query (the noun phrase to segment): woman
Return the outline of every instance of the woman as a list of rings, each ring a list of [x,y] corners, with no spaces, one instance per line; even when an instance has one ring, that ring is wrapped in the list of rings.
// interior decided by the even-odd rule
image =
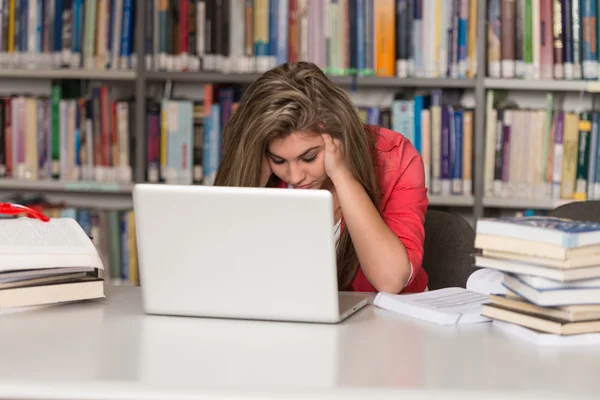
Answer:
[[[392,293],[425,291],[428,277],[421,267],[424,237],[424,219],[428,203],[424,181],[424,169],[421,157],[409,141],[401,135],[388,129],[364,125],[346,93],[334,85],[318,67],[310,63],[300,62],[283,65],[267,72],[249,86],[232,116],[223,129],[223,155],[215,181],[218,186],[274,187],[330,190],[334,201],[334,218],[336,222],[338,279],[340,290],[377,291]]]

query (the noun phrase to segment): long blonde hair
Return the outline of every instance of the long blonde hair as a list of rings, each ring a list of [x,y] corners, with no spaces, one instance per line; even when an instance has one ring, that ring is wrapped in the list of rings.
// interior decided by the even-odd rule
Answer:
[[[344,145],[347,166],[355,179],[362,184],[376,208],[380,209],[381,195],[374,163],[375,128],[365,126],[360,119],[355,107],[346,93],[331,82],[328,77],[315,65],[306,61],[281,65],[265,73],[246,89],[235,112],[223,128],[223,154],[214,184],[220,186],[256,187],[260,185],[261,167],[269,142],[297,131],[321,133],[328,132],[332,137],[341,139]],[[340,290],[349,290],[356,274],[359,262],[348,231],[343,229],[337,251],[338,286]]]

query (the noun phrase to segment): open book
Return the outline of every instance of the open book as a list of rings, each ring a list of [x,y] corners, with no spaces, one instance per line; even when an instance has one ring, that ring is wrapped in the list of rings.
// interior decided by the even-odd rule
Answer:
[[[484,322],[490,321],[490,319],[481,315],[484,304],[489,303],[489,294],[501,294],[506,293],[506,289],[502,284],[502,272],[493,270],[479,270],[471,274],[467,282],[467,289],[457,287],[447,288],[414,294],[402,294],[398,295],[383,293],[378,293],[374,301],[374,305],[401,314],[442,325],[465,324]]]
[[[76,221],[70,218],[56,218],[47,222],[30,218],[20,218],[16,219],[0,219],[0,308],[29,306],[104,297],[103,279],[98,278],[98,272],[104,269],[103,263],[92,241]]]

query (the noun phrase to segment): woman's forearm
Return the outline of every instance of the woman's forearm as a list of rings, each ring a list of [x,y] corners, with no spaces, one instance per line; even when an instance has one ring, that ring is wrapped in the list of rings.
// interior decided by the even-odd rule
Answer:
[[[405,286],[410,276],[411,268],[407,252],[402,242],[387,226],[365,190],[360,183],[349,174],[345,174],[332,180],[334,184],[341,207],[346,229],[348,229],[361,266],[365,275],[372,285],[379,291],[391,293],[399,293]]]

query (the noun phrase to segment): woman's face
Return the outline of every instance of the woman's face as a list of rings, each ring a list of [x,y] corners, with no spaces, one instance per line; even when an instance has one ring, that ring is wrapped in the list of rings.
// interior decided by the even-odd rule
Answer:
[[[298,189],[318,189],[322,187],[327,178],[324,165],[324,149],[325,144],[321,135],[317,134],[302,132],[294,132],[282,138],[272,140],[267,149],[267,158],[272,171],[280,179]]]

